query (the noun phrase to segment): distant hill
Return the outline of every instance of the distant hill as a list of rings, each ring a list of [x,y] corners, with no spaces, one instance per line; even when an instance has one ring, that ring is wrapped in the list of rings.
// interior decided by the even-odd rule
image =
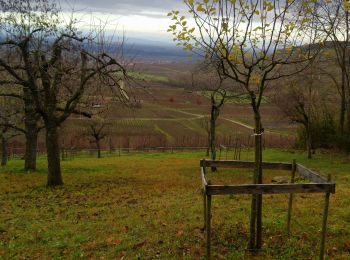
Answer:
[[[123,53],[125,57],[134,59],[135,60],[145,62],[167,63],[172,62],[187,62],[191,60],[188,56],[189,53],[182,50],[183,49],[170,42],[168,43],[164,42],[141,39],[133,38],[129,38],[124,42]],[[111,51],[115,49],[116,45],[112,43],[109,43],[110,47],[106,47],[111,49],[109,50]],[[0,34],[0,41],[5,40]],[[51,40],[47,41],[51,44],[52,42]],[[91,46],[89,47],[91,50]],[[92,47],[94,49],[96,47]]]
[[[190,59],[188,56],[189,53],[182,50],[182,48],[170,43],[166,43],[139,39],[132,39],[127,41],[124,47],[124,53],[127,57],[131,57],[135,59],[140,61],[167,62],[175,62],[173,61],[179,62],[184,61],[188,62]]]

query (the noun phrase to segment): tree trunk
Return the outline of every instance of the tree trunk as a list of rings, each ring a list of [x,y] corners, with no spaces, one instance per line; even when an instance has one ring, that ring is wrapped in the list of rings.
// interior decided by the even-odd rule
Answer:
[[[346,28],[345,35],[346,33],[345,42],[345,49],[344,51],[346,55],[344,55],[344,64],[343,70],[346,71],[342,73],[346,75],[344,77],[345,81],[345,84],[347,92],[347,128],[349,135],[350,133],[350,107],[349,109],[350,103],[350,96],[349,67],[348,54],[349,56],[349,48],[350,32],[349,15],[349,11],[346,7],[345,10],[345,16]]]
[[[58,138],[57,127],[55,126],[51,126],[46,128],[46,145],[47,149],[48,169],[48,177],[47,186],[51,187],[61,185],[63,184],[61,172],[60,161],[60,155],[58,142]]]
[[[210,122],[210,144],[211,158],[212,160],[216,160],[216,119],[214,113],[215,113],[215,109],[212,109],[211,117]]]
[[[101,158],[101,152],[100,145],[100,141],[98,140],[96,140],[97,151],[98,153],[98,158]]]
[[[348,100],[347,105],[348,103],[347,116],[347,130],[349,135],[350,133],[350,88],[349,86],[348,96]]]
[[[260,249],[262,245],[262,195],[256,195],[252,195],[251,211],[250,226],[250,232],[249,249],[253,251]],[[259,111],[255,109],[254,113],[255,115],[255,164],[254,177],[253,184],[262,184],[262,134],[261,117]]]
[[[26,140],[25,161],[25,170],[30,170],[35,171],[36,169],[37,148],[37,143],[38,133],[36,123],[35,124],[35,125],[28,126],[26,123],[26,132],[25,136]]]
[[[344,133],[345,116],[346,110],[346,106],[345,97],[341,97],[341,101],[340,116],[340,134],[343,135]]]
[[[312,142],[311,133],[310,126],[306,126],[305,130],[306,132],[306,141],[307,155],[308,159],[311,159],[312,157]]]
[[[214,105],[213,104],[211,109],[210,128],[210,144],[211,158],[212,160],[216,160],[216,121],[218,117],[219,113],[219,112],[218,108]],[[211,167],[212,172],[214,172],[218,169],[215,167]]]
[[[345,118],[346,112],[346,92],[345,88],[346,78],[346,72],[343,68],[342,70],[342,75],[341,90],[341,96],[340,113],[340,117],[339,121],[340,127],[340,134],[343,135],[344,133]]]
[[[255,160],[257,176],[257,181],[258,185],[263,183],[262,168],[262,161],[263,141],[262,134],[261,119],[259,114],[258,121],[255,123],[260,126],[257,131],[258,135],[256,135],[256,141],[257,145],[256,146],[258,151],[257,154],[258,159]],[[257,249],[261,249],[262,245],[262,194],[258,194],[260,195],[257,195],[257,232],[256,245]]]
[[[33,101],[30,97],[31,93],[25,90],[24,95],[26,95],[25,102],[25,132],[26,130],[25,136],[26,142],[25,159],[25,163],[24,167],[26,171],[30,170],[34,171],[36,170],[37,148],[37,140],[38,136],[37,121],[36,114]]]
[[[1,166],[5,166],[7,165],[8,157],[8,142],[6,138],[3,133],[1,138],[2,140],[2,153]]]

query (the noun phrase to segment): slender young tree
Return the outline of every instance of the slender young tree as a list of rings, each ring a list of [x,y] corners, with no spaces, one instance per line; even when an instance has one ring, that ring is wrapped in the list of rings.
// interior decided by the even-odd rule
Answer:
[[[95,143],[97,151],[97,157],[100,158],[101,158],[101,141],[105,138],[107,137],[107,123],[103,122],[99,122],[95,121],[95,122],[90,123],[87,130],[86,135],[89,138],[90,142]]]
[[[216,160],[216,148],[217,144],[216,139],[216,135],[217,121],[219,117],[222,108],[227,97],[227,93],[225,89],[219,87],[211,93],[210,97],[211,103],[210,124],[210,142],[211,158],[212,160]],[[216,171],[216,168],[212,168],[212,170]]]
[[[208,71],[208,68],[199,68],[199,71],[195,71],[191,72],[191,89],[202,92],[206,96],[210,99],[210,114],[208,122],[203,121],[202,126],[208,133],[208,153],[210,150],[210,156],[212,160],[216,160],[216,145],[217,147],[216,139],[217,135],[216,131],[218,123],[218,119],[222,108],[227,99],[231,99],[235,97],[228,94],[223,84],[224,80],[219,77],[216,73],[212,71]]]
[[[174,22],[167,30],[173,34],[175,41],[185,49],[203,57],[205,61],[215,67],[222,77],[229,79],[233,84],[248,95],[254,115],[255,127],[255,169],[253,182],[257,184],[263,182],[262,167],[262,137],[264,130],[262,126],[262,121],[260,109],[264,93],[273,81],[295,74],[307,67],[309,61],[319,52],[316,43],[325,40],[320,37],[316,30],[308,30],[306,26],[305,13],[312,12],[316,1],[305,1],[301,9],[297,1],[293,0],[289,1],[265,0],[249,1],[209,0],[186,0],[185,3],[188,8],[191,18],[189,19],[175,10],[168,14]],[[254,251],[262,247],[262,195],[252,195],[249,249]],[[304,64],[296,68],[295,64]]]

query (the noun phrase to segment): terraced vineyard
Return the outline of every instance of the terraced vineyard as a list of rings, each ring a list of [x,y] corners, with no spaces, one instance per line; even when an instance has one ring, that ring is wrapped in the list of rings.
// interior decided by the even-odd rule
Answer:
[[[209,99],[197,92],[193,92],[180,88],[170,87],[149,82],[147,89],[142,88],[136,91],[136,97],[139,103],[138,108],[127,108],[116,102],[111,102],[102,114],[97,116],[105,118],[108,123],[108,137],[104,141],[104,149],[108,149],[112,146],[114,147],[131,148],[163,146],[185,146],[202,147],[207,145],[207,135],[202,123],[209,118],[210,106]],[[241,145],[250,146],[254,143],[251,136],[253,132],[253,117],[249,104],[236,104],[232,102],[224,105],[218,124],[218,144],[231,145],[239,138]],[[293,126],[280,116],[278,109],[269,103],[265,103],[262,108],[265,130],[265,146],[274,147],[280,146],[287,147],[294,145]],[[86,148],[92,145],[82,139],[82,134],[89,123],[89,119],[79,117],[70,119],[64,127],[67,132],[64,143],[68,143],[75,147]],[[74,143],[79,139],[79,144]]]

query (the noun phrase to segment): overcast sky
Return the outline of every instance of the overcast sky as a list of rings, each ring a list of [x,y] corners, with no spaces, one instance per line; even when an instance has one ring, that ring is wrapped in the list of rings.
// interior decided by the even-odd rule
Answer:
[[[81,19],[86,20],[91,19],[91,17],[109,21],[109,30],[117,26],[119,30],[125,30],[126,37],[135,38],[146,38],[149,40],[170,42],[172,38],[170,34],[166,32],[171,21],[166,15],[170,10],[184,10],[185,6],[182,0],[63,0],[62,7],[66,10],[74,10],[79,12]]]

